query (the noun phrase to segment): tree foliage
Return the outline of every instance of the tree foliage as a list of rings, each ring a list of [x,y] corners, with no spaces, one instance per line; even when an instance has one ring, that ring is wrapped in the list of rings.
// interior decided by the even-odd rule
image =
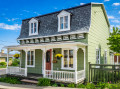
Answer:
[[[120,29],[119,29],[116,27],[117,28],[113,27],[113,32],[110,33],[110,37],[108,39],[109,42],[107,43],[109,46],[110,50],[111,50],[117,53],[120,53]]]

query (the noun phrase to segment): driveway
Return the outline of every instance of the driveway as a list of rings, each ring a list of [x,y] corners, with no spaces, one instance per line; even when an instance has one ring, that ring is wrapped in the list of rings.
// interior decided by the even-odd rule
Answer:
[[[6,74],[6,68],[0,68],[0,75],[2,75]]]
[[[39,86],[35,86],[35,85],[22,85],[22,84],[17,85],[17,84],[8,84],[8,83],[2,83],[0,82],[0,89],[78,89],[78,88],[64,88],[64,87],[39,87]],[[80,89],[80,88],[79,89]]]

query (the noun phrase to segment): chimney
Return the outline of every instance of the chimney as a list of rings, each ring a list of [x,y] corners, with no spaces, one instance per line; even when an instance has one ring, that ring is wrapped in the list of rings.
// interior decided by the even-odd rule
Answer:
[[[4,50],[1,50],[1,53],[4,53]]]

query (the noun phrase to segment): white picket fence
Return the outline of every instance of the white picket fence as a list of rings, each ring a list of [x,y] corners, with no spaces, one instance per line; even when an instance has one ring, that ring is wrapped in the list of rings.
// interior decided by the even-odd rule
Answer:
[[[56,71],[50,70],[46,70],[45,73],[45,77],[51,79],[59,81],[66,81],[71,82],[75,82],[75,72],[63,71]],[[82,81],[85,77],[85,72],[83,69],[82,71],[78,71],[77,74],[77,81]]]
[[[25,76],[25,73],[26,69],[25,68],[15,67],[7,67],[7,71],[6,69],[7,74],[11,74],[18,75]]]

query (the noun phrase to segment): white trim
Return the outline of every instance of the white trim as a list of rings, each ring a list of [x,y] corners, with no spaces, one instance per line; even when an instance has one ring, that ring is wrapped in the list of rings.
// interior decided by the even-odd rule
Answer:
[[[70,13],[66,11],[62,10],[64,11],[61,11],[58,15],[58,32],[65,31],[71,30],[70,29]],[[63,29],[60,29],[60,18],[63,17],[63,24],[64,23],[66,22],[64,20],[65,16],[68,16],[68,28],[65,29],[64,26],[64,24],[63,25]]]
[[[27,67],[35,67],[35,50],[30,50],[30,61],[31,59],[31,51],[33,51],[34,55],[33,54],[34,58],[33,61],[33,65],[27,65]],[[28,50],[27,54],[29,52]],[[27,60],[27,62],[28,62],[28,61]]]
[[[51,70],[53,70],[53,48],[50,50],[52,50],[51,59]]]
[[[38,21],[36,19],[32,18],[29,22],[29,36],[36,35],[38,35]],[[33,29],[34,29],[34,23],[36,23],[36,33],[31,33],[31,23],[33,23]],[[34,30],[33,30],[33,31],[34,31]]]
[[[59,36],[70,35],[82,33],[88,33],[88,31],[80,31],[76,32],[73,32],[61,34],[51,35],[46,36],[42,36],[34,37],[26,38],[16,39],[19,40],[32,39],[40,38],[49,37]]]

